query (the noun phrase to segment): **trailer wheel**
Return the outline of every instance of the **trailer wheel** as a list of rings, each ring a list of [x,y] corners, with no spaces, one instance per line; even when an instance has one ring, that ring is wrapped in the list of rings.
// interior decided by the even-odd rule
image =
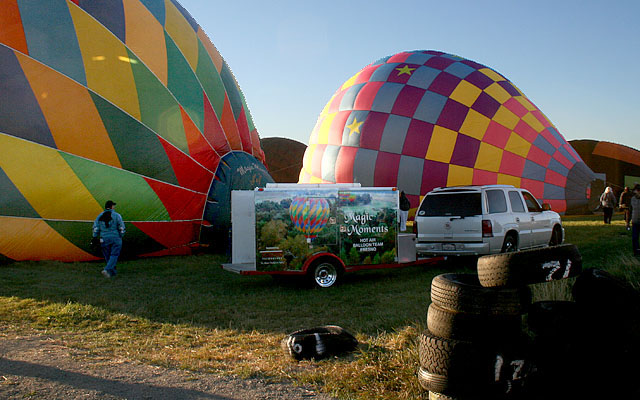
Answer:
[[[327,288],[333,286],[338,280],[341,274],[341,267],[334,261],[330,259],[322,259],[311,266],[309,271],[310,277],[313,283],[314,284],[321,288]]]

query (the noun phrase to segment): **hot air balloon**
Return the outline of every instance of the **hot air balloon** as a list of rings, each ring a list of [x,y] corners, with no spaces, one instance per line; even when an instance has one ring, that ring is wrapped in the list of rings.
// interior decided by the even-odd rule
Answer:
[[[640,183],[640,152],[636,149],[620,144],[605,141],[585,140],[574,140],[569,142],[589,167],[596,173],[598,178],[591,187],[594,194],[590,203],[590,209],[594,209],[600,205],[598,194],[603,192],[606,186],[611,186],[618,196],[625,186],[631,188]]]
[[[305,236],[309,241],[317,236],[317,235],[324,227],[329,220],[330,208],[328,201],[324,198],[304,197],[295,197],[292,202],[289,208],[289,212],[291,220],[294,224],[295,228]]]
[[[278,137],[261,138],[261,147],[265,154],[265,162],[268,168],[270,174],[274,181],[280,183],[293,183],[297,182],[302,164],[303,155],[306,149],[306,145],[298,141],[286,138]]]
[[[230,189],[250,189],[272,181],[266,170],[258,136],[243,95],[228,65],[189,13],[175,0],[45,1],[3,0],[0,15],[0,191],[0,256],[12,260],[49,259],[71,261],[96,259],[90,252],[91,223],[108,199],[115,200],[128,228],[123,249],[131,255],[147,256],[190,253],[195,247],[210,240],[215,231],[228,231]]]
[[[463,185],[508,184],[527,189],[539,199],[550,204],[554,210],[561,212],[585,206],[593,173],[542,112],[511,82],[494,70],[471,60],[437,51],[406,51],[384,58],[367,66],[345,82],[335,93],[323,109],[311,134],[299,179],[300,183],[331,183],[358,182],[365,186],[395,186],[404,191],[414,207],[418,206],[420,197],[436,187]]]

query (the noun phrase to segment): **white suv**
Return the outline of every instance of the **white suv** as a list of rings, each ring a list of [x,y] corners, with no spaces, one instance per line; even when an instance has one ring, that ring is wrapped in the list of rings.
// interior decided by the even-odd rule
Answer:
[[[550,210],[549,204],[540,205],[529,191],[509,185],[487,185],[438,188],[433,190],[424,197],[416,214],[417,238],[416,248],[419,255],[484,255],[530,248],[562,244],[564,233],[559,214]]]

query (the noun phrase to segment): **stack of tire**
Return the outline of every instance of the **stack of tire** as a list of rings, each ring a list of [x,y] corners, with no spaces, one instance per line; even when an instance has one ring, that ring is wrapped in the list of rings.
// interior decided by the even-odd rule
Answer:
[[[530,386],[530,376],[535,375],[535,358],[531,351],[535,348],[523,328],[523,315],[529,311],[531,300],[530,284],[572,277],[580,273],[582,265],[580,254],[574,245],[563,245],[546,248],[480,257],[478,261],[478,274],[444,274],[434,277],[431,286],[431,302],[427,315],[427,328],[419,337],[419,354],[420,364],[418,379],[422,387],[429,391],[430,399],[528,399],[531,393],[536,393]]]

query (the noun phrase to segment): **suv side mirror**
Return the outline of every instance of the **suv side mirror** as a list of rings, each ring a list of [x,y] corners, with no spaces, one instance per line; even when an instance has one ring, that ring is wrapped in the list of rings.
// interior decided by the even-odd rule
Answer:
[[[542,210],[545,211],[551,211],[551,207],[550,204],[546,203],[543,203],[542,206]]]

